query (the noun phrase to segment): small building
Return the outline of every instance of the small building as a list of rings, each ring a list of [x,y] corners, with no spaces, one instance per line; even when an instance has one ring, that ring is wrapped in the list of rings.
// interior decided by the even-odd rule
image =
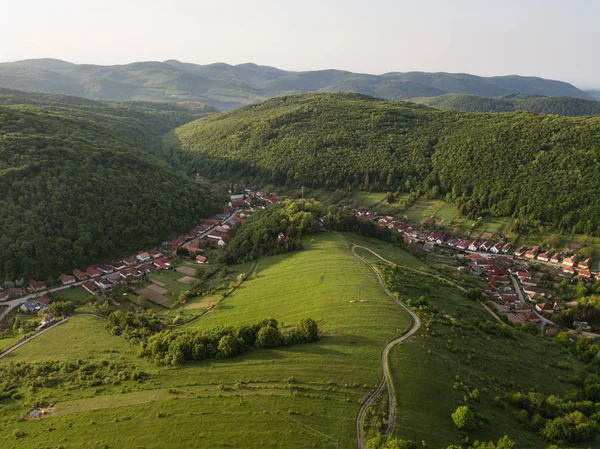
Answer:
[[[590,328],[588,322],[584,321],[575,321],[574,320],[573,325],[577,330],[577,328],[581,328],[583,330],[589,330]]]
[[[490,250],[492,252],[496,254],[500,253],[502,251],[503,243],[501,242],[497,242],[499,243],[494,244]]]
[[[42,308],[35,300],[31,299],[21,305],[21,308],[20,308],[23,313],[35,313],[37,314]]]
[[[29,288],[34,291],[36,292],[40,291],[47,290],[47,284],[41,281],[30,280],[29,283]]]
[[[155,259],[161,256],[161,254],[157,247],[153,248],[151,248],[148,252],[151,257]]]
[[[565,258],[563,261],[563,265],[566,267],[573,267],[577,264],[578,260],[578,256],[577,255],[573,255],[573,256]]]
[[[94,282],[90,280],[91,281],[87,281],[82,284],[83,288],[93,295],[97,295],[100,292],[98,287],[97,286]]]
[[[117,271],[122,269],[126,267],[127,266],[125,262],[123,261],[112,261],[108,264],[113,270]],[[134,262],[135,264],[135,259]]]
[[[139,254],[136,257],[139,262],[146,262],[150,260],[151,258],[149,252],[143,252]]]
[[[578,267],[580,270],[583,269],[590,269],[592,261],[592,259],[590,258],[585,259],[585,260],[578,263]]]
[[[65,285],[71,284],[75,282],[75,277],[70,275],[62,274],[58,278],[64,286]]]
[[[463,241],[458,242],[455,247],[460,250],[467,250],[471,242],[467,240],[463,240]]]
[[[22,289],[18,287],[13,287],[15,288],[10,288],[6,290],[6,295],[8,298],[13,297],[18,297],[23,295],[24,293],[23,289]]]
[[[550,263],[557,264],[559,264],[563,258],[564,256],[564,254],[562,253],[555,253],[550,259]]]
[[[123,259],[123,263],[127,266],[131,266],[135,265],[137,261],[136,259],[137,258],[133,256],[131,257],[130,257]]]
[[[476,240],[474,240],[468,245],[468,249],[471,251],[476,251],[480,248],[481,244]]]
[[[515,249],[514,256],[517,257],[523,257],[528,250],[528,248],[524,246],[521,247],[519,247],[516,251]]]
[[[103,274],[107,274],[113,271],[112,267],[110,267],[107,265],[100,265],[96,268]]]
[[[506,243],[502,248],[502,253],[508,253],[513,247],[512,243],[508,242],[510,243]]]
[[[525,252],[524,257],[527,259],[531,260],[535,260],[536,257],[539,251],[539,248],[535,247]]]
[[[74,269],[73,272],[72,272],[76,279],[80,281],[88,278],[88,274],[78,269]]]
[[[171,264],[170,258],[164,257],[154,261],[154,265],[159,268],[163,269],[167,269],[170,268]]]
[[[588,269],[580,269],[578,272],[579,276],[582,278],[587,279],[591,279],[592,277],[592,272]]]
[[[87,273],[89,277],[96,277],[101,275],[102,274],[100,270],[97,268],[93,266],[91,266],[86,269],[86,273]]]
[[[548,312],[553,313],[554,311],[553,307],[550,305],[546,303],[539,303],[535,305],[535,309],[539,312]]]
[[[39,327],[40,329],[44,328],[48,326],[56,321],[56,317],[52,314],[48,313],[50,314],[45,315],[42,319]]]
[[[544,262],[549,262],[553,255],[554,255],[554,251],[548,251],[546,252],[541,253],[537,256],[537,260]]]
[[[576,273],[576,269],[571,266],[564,266],[563,269],[563,273],[568,276],[574,276]]]
[[[52,300],[49,296],[45,295],[44,296],[37,298],[36,301],[39,305],[43,307],[47,307],[52,301]]]
[[[196,262],[200,264],[204,264],[207,263],[207,257],[201,255],[197,255],[196,258]]]
[[[524,279],[528,279],[531,278],[531,273],[527,271],[518,271],[517,270],[516,275],[522,282]]]
[[[488,241],[485,241],[480,245],[479,250],[484,251],[488,251],[492,248],[492,244]]]

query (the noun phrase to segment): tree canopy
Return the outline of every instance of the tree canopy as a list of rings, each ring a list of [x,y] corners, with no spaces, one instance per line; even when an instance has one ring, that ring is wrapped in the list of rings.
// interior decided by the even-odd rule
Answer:
[[[258,182],[292,186],[390,191],[412,191],[456,203],[463,215],[476,217],[480,215],[513,216],[523,222],[551,224],[556,227],[589,234],[600,232],[600,198],[593,194],[600,189],[600,116],[579,118],[539,115],[522,112],[487,114],[436,110],[405,102],[391,102],[354,94],[305,94],[275,98],[258,104],[191,122],[170,133],[165,140],[164,154],[175,164],[210,177],[252,179]]]
[[[148,115],[140,111],[153,106],[126,107],[112,106],[102,103],[98,106],[84,104],[71,107],[59,101],[42,106],[18,103],[20,97],[0,96],[0,103],[12,103],[0,106],[0,228],[0,280],[43,278],[154,245],[171,233],[186,231],[200,218],[214,212],[223,200],[207,187],[174,170],[151,154],[154,136],[167,130],[159,127],[150,132],[143,123]],[[26,103],[30,97],[25,95],[21,103]]]

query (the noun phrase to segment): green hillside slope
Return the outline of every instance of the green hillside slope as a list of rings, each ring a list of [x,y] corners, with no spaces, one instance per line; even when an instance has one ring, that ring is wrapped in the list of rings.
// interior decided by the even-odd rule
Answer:
[[[593,193],[600,188],[600,118],[572,118],[529,114],[521,112],[501,114],[478,114],[436,110],[409,103],[384,101],[353,94],[308,94],[272,99],[261,104],[210,117],[185,125],[169,135],[166,148],[172,161],[209,176],[252,177],[262,182],[317,187],[417,191],[458,204],[462,214],[476,216],[480,214],[511,215],[533,223],[540,221],[588,233],[600,231],[600,202]]]
[[[588,99],[593,96],[567,83],[534,77],[515,76],[483,77],[465,74],[412,72],[377,75],[360,74],[339,70],[326,70],[294,72],[249,63],[234,66],[222,63],[199,65],[170,60],[165,62],[149,61],[116,66],[78,65],[51,59],[39,59],[0,64],[0,86],[17,89],[50,93],[63,93],[98,99],[136,100],[191,101],[205,102],[222,110],[227,110],[283,94],[320,91],[327,92],[349,91],[394,100],[443,95],[449,93],[464,93],[490,97],[498,97],[517,92],[528,92],[534,94],[550,96],[565,96]]]
[[[455,110],[467,112],[494,112],[527,111],[536,113],[553,114],[568,116],[583,116],[600,115],[600,102],[570,97],[549,97],[526,94],[509,95],[502,98],[490,98],[467,94],[448,94],[443,96],[414,98],[409,101],[445,110]]]
[[[217,201],[209,189],[180,174],[147,152],[162,133],[199,113],[180,109],[169,115],[169,106],[136,104],[112,105],[65,97],[45,98],[4,91],[0,93],[0,192],[0,279],[43,278],[151,245],[173,232],[187,230],[195,220],[212,212]]]

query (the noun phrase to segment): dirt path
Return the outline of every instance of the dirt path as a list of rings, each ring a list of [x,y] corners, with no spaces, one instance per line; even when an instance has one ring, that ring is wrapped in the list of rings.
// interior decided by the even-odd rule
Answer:
[[[408,267],[399,264],[395,264],[405,270],[411,271],[427,276],[435,278],[439,280],[455,287],[463,292],[468,292],[465,288],[439,275],[431,273],[417,269]],[[362,246],[353,244],[353,252],[355,248],[359,248],[368,251],[381,260],[389,265],[394,263],[384,258],[369,248]],[[479,301],[483,308],[497,321],[501,324],[505,324],[495,312],[488,306],[482,301]]]
[[[25,344],[38,337],[48,331],[59,325],[64,323],[70,319],[65,317],[64,319],[56,322],[35,334],[14,345],[6,350],[0,354],[0,360],[6,356]]]
[[[396,397],[395,395],[388,362],[388,356],[391,349],[396,345],[409,338],[419,330],[421,323],[420,318],[402,302],[397,298],[388,290],[379,273],[367,260],[359,256],[355,250],[357,247],[367,250],[383,260],[378,254],[368,248],[358,246],[353,244],[352,249],[353,255],[373,271],[379,283],[388,296],[409,313],[413,320],[413,326],[407,333],[389,342],[383,350],[381,358],[383,373],[382,379],[375,391],[370,395],[361,408],[358,415],[356,425],[358,445],[358,449],[363,449],[365,444],[363,431],[363,427],[366,414],[369,408],[383,391],[387,389],[389,398],[388,423],[387,434],[391,434],[394,428],[395,420]]]

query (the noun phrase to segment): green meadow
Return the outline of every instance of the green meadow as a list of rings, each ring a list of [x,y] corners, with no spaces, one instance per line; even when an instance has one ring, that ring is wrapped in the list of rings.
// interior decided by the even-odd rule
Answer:
[[[105,330],[105,320],[78,315],[0,360],[0,369],[19,362],[79,361],[86,363],[121,364],[123,371],[141,373],[138,378],[119,381],[110,373],[59,388],[22,386],[16,396],[0,401],[1,448],[42,447],[84,448],[93,447],[144,448],[183,447],[307,448],[356,447],[356,417],[363,399],[381,379],[380,354],[386,343],[412,326],[411,318],[383,292],[371,270],[352,255],[351,244],[367,246],[401,267],[394,278],[386,277],[388,287],[409,303],[424,297],[436,315],[422,314],[423,324],[417,335],[390,351],[390,364],[397,404],[394,436],[427,442],[427,447],[440,448],[459,443],[465,435],[458,432],[450,417],[467,392],[477,389],[480,395],[473,407],[482,418],[482,425],[469,433],[469,439],[496,440],[506,433],[522,448],[542,449],[548,446],[539,437],[519,426],[512,409],[495,403],[494,397],[520,390],[562,394],[568,386],[562,380],[581,365],[549,340],[512,329],[511,338],[494,331],[492,318],[478,302],[467,300],[458,288],[433,276],[448,275],[435,269],[445,255],[432,255],[420,259],[391,244],[359,236],[329,232],[304,238],[304,250],[259,259],[251,276],[227,298],[201,297],[165,314],[192,312],[191,305],[218,303],[214,310],[182,327],[191,329],[256,322],[272,316],[286,329],[307,316],[316,320],[323,335],[318,342],[263,350],[254,349],[234,358],[190,363],[180,367],[160,367],[136,356],[137,347]],[[56,404],[48,417],[31,421],[20,421],[32,404]],[[365,258],[384,274],[388,272],[372,254],[357,248],[357,254]],[[452,279],[467,286],[473,280]]]
[[[137,382],[128,381],[115,385],[109,380],[95,387],[60,389],[22,387],[21,397],[2,401],[0,446],[5,447],[34,447],[40,445],[74,447],[189,447],[190,438],[198,438],[198,447],[330,447],[339,440],[344,447],[355,447],[355,422],[362,398],[378,383],[381,375],[380,354],[385,343],[411,327],[410,318],[382,290],[370,269],[354,258],[346,240],[330,232],[305,240],[303,251],[260,259],[254,275],[210,313],[187,326],[194,327],[247,323],[274,316],[285,328],[308,316],[317,320],[323,335],[318,342],[269,350],[254,350],[232,359],[208,361],[177,368],[159,367],[135,356],[135,347],[105,330],[103,321],[92,317],[75,317],[14,352],[0,362],[0,368],[11,362],[37,363],[49,360],[73,360],[119,362],[145,373],[148,377]],[[34,421],[18,421],[34,402],[57,404],[52,416]]]

